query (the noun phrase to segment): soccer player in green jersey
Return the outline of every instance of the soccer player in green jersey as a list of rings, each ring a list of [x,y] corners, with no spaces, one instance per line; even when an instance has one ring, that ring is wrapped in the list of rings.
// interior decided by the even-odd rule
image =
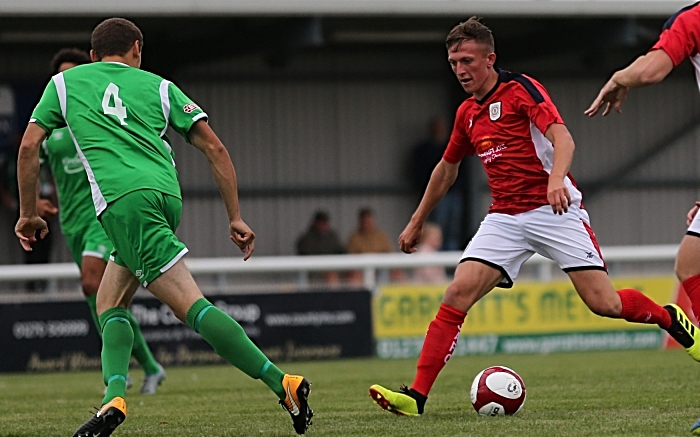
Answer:
[[[60,207],[59,212],[61,228],[73,258],[80,269],[82,289],[98,331],[102,332],[96,310],[97,291],[112,250],[112,244],[96,217],[92,199],[90,185],[82,163],[67,127],[54,130],[42,144],[40,151],[40,163],[49,165],[54,178]],[[166,375],[161,365],[156,361],[141,332],[140,325],[128,309],[127,316],[134,332],[132,355],[144,369],[145,375],[141,389],[141,394],[154,394]],[[89,54],[79,49],[67,48],[59,51],[50,62],[54,75],[71,68],[91,62]],[[42,216],[42,210],[49,205],[37,203],[38,213]]]
[[[314,414],[308,404],[309,382],[302,376],[285,374],[254,345],[237,322],[205,299],[182,260],[187,250],[174,233],[181,219],[182,201],[169,140],[165,134],[168,125],[206,155],[225,205],[229,221],[230,237],[248,259],[253,253],[255,235],[240,215],[235,171],[227,151],[206,121],[208,116],[175,85],[153,74],[140,70],[143,36],[132,22],[118,17],[101,22],[92,33],[92,63],[75,67],[53,76],[34,111],[21,143],[18,161],[18,178],[20,193],[20,217],[14,230],[25,250],[30,250],[38,230],[41,238],[49,231],[36,210],[36,182],[39,165],[38,155],[41,142],[57,128],[66,126],[87,173],[96,214],[114,247],[97,294],[97,307],[103,338],[102,363],[107,392],[97,413],[78,429],[73,436],[108,436],[126,418],[125,381],[134,335],[126,310],[139,283],[172,309],[176,317],[196,331],[225,359],[251,377],[260,379],[280,398],[280,403],[291,415],[295,431],[304,434]]]

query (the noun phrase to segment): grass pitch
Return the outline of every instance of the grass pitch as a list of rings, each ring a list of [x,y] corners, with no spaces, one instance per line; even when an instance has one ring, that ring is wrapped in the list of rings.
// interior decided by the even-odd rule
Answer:
[[[368,387],[375,382],[396,389],[400,383],[411,384],[416,360],[383,360],[375,359],[281,364],[287,372],[304,374],[312,383],[310,402],[316,413],[308,436],[538,436],[690,436],[689,427],[700,415],[700,367],[682,351],[625,351],[532,355],[500,355],[452,359],[438,378],[423,416],[419,418],[398,417],[380,410],[368,396]],[[128,418],[113,435],[118,436],[293,436],[291,420],[264,385],[227,366],[167,368],[168,377],[155,397],[138,395],[140,369],[132,370],[136,386],[127,392]],[[0,436],[69,436],[90,416],[89,409],[101,402],[101,376],[97,371],[80,373],[0,375]],[[505,365],[517,371],[525,380],[528,400],[519,416],[488,418],[478,416],[469,402],[469,389],[473,378],[481,369],[493,365]]]

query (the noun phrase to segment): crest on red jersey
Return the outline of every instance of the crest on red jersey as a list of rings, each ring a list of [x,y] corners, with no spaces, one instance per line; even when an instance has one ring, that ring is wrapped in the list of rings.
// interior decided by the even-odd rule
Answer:
[[[489,105],[489,113],[490,119],[491,121],[495,121],[499,119],[501,115],[501,110],[502,102],[498,101],[500,102],[496,102]]]

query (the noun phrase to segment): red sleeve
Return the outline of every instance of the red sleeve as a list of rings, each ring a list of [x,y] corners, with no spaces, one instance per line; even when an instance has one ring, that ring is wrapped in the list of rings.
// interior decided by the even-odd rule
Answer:
[[[527,77],[527,80],[522,82],[514,91],[517,107],[520,112],[528,116],[531,121],[543,135],[545,134],[549,126],[554,123],[565,124],[557,109],[546,90],[540,83],[531,78]],[[525,82],[529,86],[524,86]]]
[[[452,164],[460,163],[466,154],[474,155],[475,151],[468,136],[467,130],[469,127],[469,121],[466,116],[467,110],[469,106],[468,101],[466,101],[458,108],[453,129],[450,138],[449,142],[443,155],[443,159]]]
[[[657,42],[650,51],[661,49],[669,55],[675,67],[677,66],[685,59],[696,54],[698,51],[697,43],[699,34],[694,25],[688,21],[697,18],[698,14],[695,11],[691,10],[678,15],[671,26],[662,32]]]

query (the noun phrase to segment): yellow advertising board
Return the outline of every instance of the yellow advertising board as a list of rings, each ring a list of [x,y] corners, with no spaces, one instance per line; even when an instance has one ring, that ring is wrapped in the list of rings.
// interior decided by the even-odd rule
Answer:
[[[605,318],[593,314],[581,300],[569,280],[548,282],[519,282],[511,289],[496,288],[477,303],[469,312],[462,329],[464,339],[460,341],[464,353],[486,353],[500,351],[539,351],[624,348],[631,347],[655,347],[661,344],[661,330],[654,325],[634,324],[621,320]],[[418,352],[428,326],[437,312],[446,286],[422,285],[389,285],[379,289],[373,301],[373,314],[374,332],[380,356],[412,356]],[[634,288],[641,291],[658,303],[664,304],[674,300],[677,282],[673,276],[625,278],[613,279],[615,289]]]

